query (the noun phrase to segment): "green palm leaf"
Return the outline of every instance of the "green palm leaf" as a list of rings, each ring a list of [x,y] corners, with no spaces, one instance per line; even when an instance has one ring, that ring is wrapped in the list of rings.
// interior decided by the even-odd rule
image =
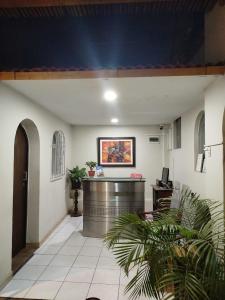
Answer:
[[[136,299],[140,296],[153,297],[166,300],[174,299],[185,300],[222,300],[224,296],[225,284],[225,273],[224,254],[225,244],[224,217],[223,212],[219,211],[220,204],[207,200],[201,200],[198,196],[194,196],[190,191],[186,191],[182,196],[180,209],[172,209],[158,214],[157,220],[151,221],[144,221],[134,214],[127,214],[119,217],[115,222],[113,227],[105,237],[105,241],[108,247],[112,249],[120,266],[128,276],[131,270],[135,270],[135,274],[126,287],[126,292],[129,292],[131,299]]]

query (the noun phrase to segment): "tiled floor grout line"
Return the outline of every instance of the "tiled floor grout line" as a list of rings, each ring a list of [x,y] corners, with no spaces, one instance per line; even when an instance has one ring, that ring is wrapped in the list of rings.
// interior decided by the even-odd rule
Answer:
[[[56,299],[57,296],[64,282],[65,281],[62,281],[58,290],[55,296],[55,297],[52,298],[52,300]]]
[[[55,300],[56,298],[59,293],[62,286],[65,282],[65,280],[69,273],[73,267],[74,264],[76,260],[79,255],[80,252],[82,248],[82,246],[76,257],[73,263],[69,269],[67,273],[64,278],[64,279],[61,284],[61,285],[56,294],[54,298]],[[79,227],[81,223],[80,221],[80,224],[75,228],[78,229],[79,229]],[[61,247],[65,246],[65,242],[64,245]],[[73,233],[70,235],[71,236]]]
[[[73,248],[79,247],[76,255],[70,254],[70,250],[64,254],[59,253],[66,244],[70,238],[74,235],[74,241],[76,241],[76,234],[81,234],[82,237],[82,219],[76,224],[69,221],[72,220],[68,218],[65,224],[61,228],[59,231],[56,227],[56,232],[53,231],[52,236],[48,238],[45,242],[38,250],[43,247],[56,246],[55,250],[52,247],[52,250],[56,251],[54,254],[43,253],[36,253],[36,255],[44,256],[47,255],[52,255],[52,257],[49,261],[47,265],[43,265],[39,264],[35,265],[31,264],[30,266],[40,266],[44,267],[40,274],[39,274],[35,280],[29,280],[33,282],[31,288],[30,286],[23,296],[26,297],[35,284],[40,281],[44,281],[59,282],[59,287],[53,299],[56,299],[62,288],[63,284],[67,282],[76,283],[87,283],[87,289],[86,298],[87,298],[93,284],[97,284],[104,286],[111,285],[118,287],[117,293],[117,297],[115,293],[115,299],[119,300],[120,296],[121,280],[122,272],[121,268],[117,269],[116,270],[113,261],[114,255],[112,256],[106,252],[104,256],[103,252],[106,247],[103,240],[99,239],[102,243],[100,244],[93,242],[95,239],[90,238],[90,244],[87,237],[83,237],[85,238],[82,245],[77,245],[72,243],[66,246]],[[42,276],[51,265],[51,264],[57,255],[66,256],[73,256],[75,257],[72,264],[70,266],[62,265],[55,265],[55,267],[68,267],[68,271],[65,270],[65,276],[62,272],[62,280],[56,281],[60,277],[56,277],[56,280],[52,279],[48,280],[39,280]],[[66,281],[67,277],[73,268],[78,268],[92,269],[93,273],[90,278],[90,282],[82,281],[70,280]],[[94,283],[93,281],[97,270],[102,270],[104,273],[104,269],[119,271],[117,274],[119,275],[119,280],[112,284],[109,280],[107,284],[98,280]],[[97,260],[90,261],[90,265],[85,266],[86,263],[80,266],[79,265],[74,265],[79,256],[90,257],[97,257]],[[98,251],[95,252],[94,255],[82,255],[82,250],[83,252],[85,246],[88,248],[94,247],[96,248],[100,248],[99,254],[97,256]],[[102,257],[107,260],[103,260],[99,266],[99,263]],[[92,251],[84,253],[87,254],[92,254]],[[93,261],[97,262],[92,267]],[[58,242],[60,245],[57,249],[57,244]],[[62,236],[63,241],[59,242]],[[63,236],[67,236],[64,241]],[[54,245],[54,238],[56,238],[56,241]],[[53,240],[53,244],[50,244],[51,240]],[[26,280],[21,278],[17,280]],[[112,257],[112,263],[110,260]],[[57,235],[59,236],[57,240]],[[73,242],[73,239],[70,241]]]
[[[35,285],[36,281],[34,281],[32,285],[24,295],[24,299],[26,296],[34,285]],[[13,296],[13,298],[14,298],[14,297]]]
[[[71,266],[68,271],[63,281],[62,281],[60,286],[54,298],[52,299],[56,299],[57,296],[61,288],[65,281],[65,279],[69,273],[72,267],[73,266]]]
[[[34,283],[32,285],[25,294],[24,297],[26,297],[26,296],[30,291],[33,286],[37,283],[43,274],[50,265],[51,261],[52,262],[56,255],[58,255],[58,254],[62,248],[63,247],[65,246],[65,241],[63,244],[53,256],[51,260],[49,261],[48,265],[45,266],[45,267],[36,280],[34,280]],[[48,242],[48,238],[46,241],[46,245],[50,240],[51,242],[51,239],[59,232],[55,232]],[[56,295],[58,294],[59,291],[62,286],[63,282],[66,282],[64,281],[66,280],[62,281],[60,286],[58,290]],[[65,277],[65,279],[68,274],[73,265],[72,263],[71,267],[70,267],[68,272]],[[81,225],[79,224],[75,229],[79,229],[77,228]],[[49,255],[47,254],[38,254],[41,255]],[[63,229],[66,225],[66,224],[61,228]],[[55,298],[56,297],[55,295],[54,300]],[[74,261],[75,262],[76,258]],[[72,236],[72,233],[71,234]]]
[[[24,297],[26,297],[26,296],[34,285],[36,284],[39,278],[40,278],[47,268],[52,260],[53,260],[54,256],[53,257],[50,261],[48,265],[45,265],[43,270],[40,274],[36,280],[35,279],[33,284],[28,290],[25,294]],[[33,266],[35,266],[34,264]]]
[[[50,264],[53,259],[54,259],[55,255],[54,254],[48,265],[45,265],[45,267],[38,277],[34,282],[33,284],[25,294],[24,296],[26,297],[26,296],[34,285],[36,284],[38,280],[46,270]]]
[[[95,267],[92,278],[87,294],[87,297],[90,290],[92,284],[96,284],[94,283],[93,282],[93,281],[96,271],[98,268],[98,264],[101,257],[105,257],[106,256],[101,256],[102,253],[104,248],[104,243],[101,250],[101,251],[98,257],[98,260]],[[118,286],[117,299],[118,300],[119,300],[119,296],[120,284],[121,268],[118,270],[120,271],[119,278],[119,282],[118,284],[114,284],[100,283],[98,284],[107,285],[113,285]],[[111,269],[111,270],[115,270],[116,271],[115,269]],[[107,268],[110,269],[110,268],[111,267]]]
[[[41,272],[39,277],[35,280],[34,281],[32,285],[25,294],[24,297],[25,299],[26,296],[34,285],[35,285],[38,280],[38,279],[46,269],[47,267],[46,265],[45,267],[42,272]]]
[[[89,286],[88,291],[86,296],[87,298],[91,287],[91,286],[93,283],[94,276],[96,272],[97,268],[101,255],[101,254],[103,250],[103,246],[102,245],[102,249],[98,257],[97,263],[96,263],[93,274],[91,282]]]

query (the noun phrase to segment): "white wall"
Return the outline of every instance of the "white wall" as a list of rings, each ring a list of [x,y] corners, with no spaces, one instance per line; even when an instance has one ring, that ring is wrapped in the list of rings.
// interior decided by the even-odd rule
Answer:
[[[211,154],[210,158],[207,151],[206,154],[206,174],[196,172],[194,168],[195,164],[194,149],[194,132],[196,119],[200,111],[205,110],[206,145],[222,143],[223,139],[222,129],[223,127],[223,119],[225,104],[225,77],[220,77],[206,89],[204,97],[200,104],[196,105],[193,109],[187,112],[182,115],[182,148],[170,151],[170,167],[173,172],[173,179],[190,186],[193,191],[198,193],[203,197],[214,199],[223,202],[223,195],[224,191],[223,182],[223,146],[221,145],[211,148]]]
[[[14,151],[14,144],[15,134],[19,123],[25,119],[30,119],[36,124],[40,138],[40,195],[39,199],[40,203],[39,208],[39,242],[43,239],[55,225],[67,213],[67,204],[65,198],[66,189],[65,176],[60,180],[52,182],[50,181],[51,171],[51,144],[54,131],[59,129],[64,132],[66,143],[66,167],[70,167],[71,157],[71,127],[40,107],[16,92],[0,83],[0,117],[1,133],[0,156],[0,180],[1,184],[0,193],[0,239],[1,243],[0,252],[0,284],[10,275],[11,271],[12,212],[13,196],[13,173]]]
[[[162,142],[159,144],[150,144],[148,140],[150,134],[162,134],[158,126],[135,126],[137,127],[129,126],[124,127],[116,126],[75,126],[73,129],[73,151],[72,162],[74,166],[79,165],[80,167],[84,166],[86,161],[92,160],[97,161],[97,137],[136,137],[136,168],[104,168],[105,176],[114,177],[118,176],[125,177],[129,177],[132,172],[142,173],[146,180],[146,192],[147,208],[151,208],[152,193],[151,184],[155,183],[156,178],[161,178],[163,162],[163,147]]]
[[[171,151],[170,160],[170,168],[173,175],[173,181],[178,181],[191,187],[193,191],[199,193],[204,196],[205,192],[205,173],[200,173],[195,171],[194,141],[194,136],[195,122],[199,113],[204,109],[204,101],[202,100],[198,105],[189,111],[181,115],[181,149],[175,149]]]
[[[223,143],[223,121],[225,105],[225,76],[224,78],[219,79],[207,88],[205,96],[205,106],[206,128],[206,145],[219,144]],[[222,201],[224,192],[223,179],[223,161],[225,162],[223,155],[223,145],[219,145],[211,148],[211,157],[206,151],[207,162],[206,191],[207,197]]]

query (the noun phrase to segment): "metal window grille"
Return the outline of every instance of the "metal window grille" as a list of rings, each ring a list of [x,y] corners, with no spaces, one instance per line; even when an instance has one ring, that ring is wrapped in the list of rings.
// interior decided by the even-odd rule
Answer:
[[[53,136],[52,145],[52,179],[54,179],[62,177],[65,173],[65,140],[63,132],[59,131],[56,131]]]
[[[182,148],[181,147],[181,117],[180,117],[174,121],[174,149]]]
[[[201,118],[199,122],[198,135],[198,154],[202,154],[204,153],[205,139],[205,115],[206,114],[202,113]]]

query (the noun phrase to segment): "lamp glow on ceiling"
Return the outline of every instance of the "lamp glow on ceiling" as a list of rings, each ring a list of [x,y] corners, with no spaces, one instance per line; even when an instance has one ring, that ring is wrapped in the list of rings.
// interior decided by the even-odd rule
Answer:
[[[104,99],[109,102],[116,100],[117,98],[118,97],[116,92],[112,90],[109,90],[105,91],[104,95]]]
[[[113,118],[110,120],[112,121],[110,122],[115,124],[119,122],[118,118]]]

